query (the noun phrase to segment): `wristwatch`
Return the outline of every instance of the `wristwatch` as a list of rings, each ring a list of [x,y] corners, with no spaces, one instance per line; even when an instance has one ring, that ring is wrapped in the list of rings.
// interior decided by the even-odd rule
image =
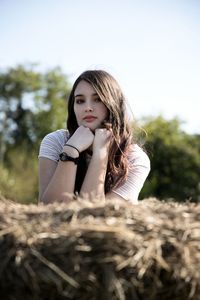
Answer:
[[[77,165],[79,160],[79,157],[74,158],[68,155],[67,153],[63,152],[59,155],[60,160],[64,162],[68,161],[72,161],[73,162]]]

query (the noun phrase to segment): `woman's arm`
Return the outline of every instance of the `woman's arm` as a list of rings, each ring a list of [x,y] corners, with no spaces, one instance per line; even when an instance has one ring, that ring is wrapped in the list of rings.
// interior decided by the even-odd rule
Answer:
[[[104,191],[104,185],[106,173],[107,165],[107,154],[104,158],[100,153],[96,153],[98,154],[93,155],[89,164],[88,169],[83,182],[80,193],[81,196],[86,197],[90,196],[95,197],[99,197],[101,198],[105,196]]]
[[[50,159],[40,157],[39,164],[39,201],[46,203],[50,203],[56,201],[67,201],[71,200],[73,196],[76,176],[77,169],[77,165],[73,162],[69,161],[61,162],[63,161],[56,162]],[[68,156],[75,158],[79,156],[78,151],[72,147],[66,146],[68,144],[77,148],[81,152],[88,148],[92,144],[94,137],[93,133],[87,128],[81,125],[75,132],[72,136],[67,142],[67,143],[63,148],[63,152],[67,153]]]
[[[75,180],[76,176],[77,166],[74,162],[68,161],[64,162],[60,161],[57,164],[56,162],[46,158],[40,158],[39,161],[39,201],[46,203],[50,203],[56,201],[68,201],[72,198],[74,190]],[[66,152],[69,156],[73,157],[77,157],[77,153],[75,149],[72,149],[68,147],[64,147],[64,152]]]
[[[104,188],[105,179],[106,175],[108,159],[108,153],[110,142],[111,135],[111,131],[106,129],[96,129],[95,131],[95,135],[93,145],[93,154],[91,160],[89,164],[88,169],[83,182],[80,193],[81,196],[92,197],[101,197],[99,198],[105,197]]]

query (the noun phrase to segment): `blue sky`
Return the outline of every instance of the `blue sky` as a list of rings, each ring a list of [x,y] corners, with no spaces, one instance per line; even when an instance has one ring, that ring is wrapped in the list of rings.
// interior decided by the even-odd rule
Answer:
[[[45,0],[41,1],[37,0],[28,1],[22,0],[0,0],[0,34],[1,38],[0,55],[0,68],[15,66],[19,64],[38,63],[41,70],[46,70],[58,66],[68,75],[71,84],[82,71],[91,68],[102,68],[114,75],[119,82],[129,102],[131,108],[136,119],[146,116],[155,116],[162,113],[164,117],[171,119],[176,116],[185,122],[182,127],[189,133],[200,133],[200,121],[198,105],[200,98],[200,0],[194,0],[107,0]]]

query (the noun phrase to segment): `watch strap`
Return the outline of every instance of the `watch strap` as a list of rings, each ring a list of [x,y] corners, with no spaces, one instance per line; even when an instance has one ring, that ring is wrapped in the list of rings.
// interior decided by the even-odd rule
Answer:
[[[74,158],[74,157],[69,156],[66,152],[61,152],[63,153],[60,153],[59,157],[61,161],[66,162],[67,161],[71,161],[75,163],[77,166],[79,159],[79,157]]]

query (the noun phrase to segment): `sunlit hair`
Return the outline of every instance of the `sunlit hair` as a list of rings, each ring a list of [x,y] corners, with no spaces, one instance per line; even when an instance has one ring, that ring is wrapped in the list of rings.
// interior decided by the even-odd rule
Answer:
[[[108,73],[102,70],[89,70],[82,73],[76,80],[69,95],[68,108],[68,114],[67,127],[71,137],[78,127],[74,111],[74,92],[79,82],[83,80],[89,83],[94,89],[103,103],[104,103],[108,110],[108,119],[104,121],[112,124],[113,138],[110,145],[109,152],[109,157],[105,182],[105,193],[107,193],[126,179],[128,174],[128,160],[127,156],[129,147],[131,143],[132,134],[131,133],[131,128],[128,121],[126,109],[126,103],[125,98],[116,80]],[[80,162],[78,166],[76,182],[75,187],[75,191],[79,192],[87,169],[86,160],[86,150],[80,154]],[[105,127],[104,123],[101,127]]]

